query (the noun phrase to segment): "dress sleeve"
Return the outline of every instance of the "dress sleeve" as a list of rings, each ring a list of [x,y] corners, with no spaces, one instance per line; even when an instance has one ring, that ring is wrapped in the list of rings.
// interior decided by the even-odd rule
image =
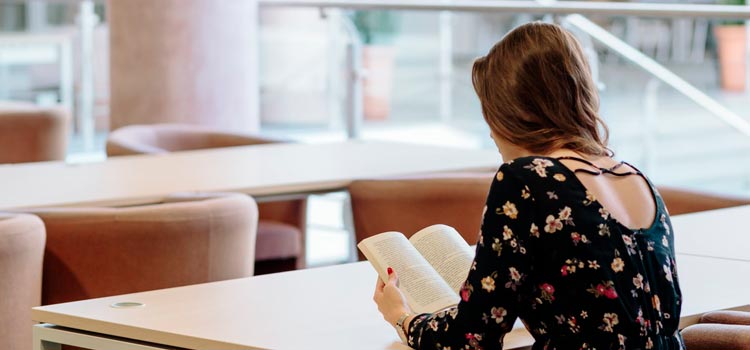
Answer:
[[[533,198],[519,171],[504,163],[498,171],[489,191],[479,239],[477,243],[475,259],[460,293],[461,300],[457,306],[436,313],[418,315],[411,323],[409,329],[408,344],[417,349],[501,349],[504,335],[511,330],[519,312],[520,292],[524,286],[524,281],[530,270],[530,260],[526,245],[530,236],[538,236],[538,228],[533,222]]]

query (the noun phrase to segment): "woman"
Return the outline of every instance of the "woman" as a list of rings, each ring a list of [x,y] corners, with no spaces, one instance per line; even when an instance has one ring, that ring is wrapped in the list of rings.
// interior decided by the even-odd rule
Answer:
[[[536,22],[521,26],[510,32],[483,57],[473,63],[473,83],[493,138],[506,163],[500,167],[490,189],[474,263],[460,292],[461,300],[457,306],[434,314],[412,315],[397,285],[397,271],[391,272],[388,283],[378,282],[374,298],[385,319],[393,325],[402,327],[410,346],[419,349],[501,349],[504,334],[511,330],[516,318],[520,317],[536,340],[532,349],[684,349],[678,329],[681,295],[676,274],[671,224],[663,202],[649,180],[631,165],[613,160],[607,146],[607,128],[598,115],[598,97],[588,64],[576,39],[558,25]]]

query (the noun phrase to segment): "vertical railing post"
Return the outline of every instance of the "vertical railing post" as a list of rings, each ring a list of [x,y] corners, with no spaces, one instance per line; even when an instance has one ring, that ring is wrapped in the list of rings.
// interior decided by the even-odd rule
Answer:
[[[47,4],[45,1],[37,0],[28,0],[26,3],[26,22],[27,30],[31,32],[40,32],[46,29],[47,25]]]
[[[74,86],[73,51],[71,41],[67,36],[66,40],[62,41],[58,49],[60,69],[60,94],[59,99],[61,104],[67,111],[72,112],[74,109]]]
[[[644,115],[643,136],[643,163],[641,166],[647,173],[652,174],[656,171],[656,135],[657,125],[658,91],[661,83],[657,78],[653,77],[646,84],[644,95]]]
[[[326,66],[326,88],[327,108],[329,119],[329,125],[334,125],[339,126],[343,119],[344,120],[341,99],[343,95],[342,89],[341,74],[342,59],[341,54],[345,48],[342,44],[341,25],[343,14],[341,10],[334,9],[320,8],[320,18],[326,20],[327,41]]]
[[[365,75],[362,64],[362,54],[363,46],[359,34],[351,20],[346,16],[342,16],[344,27],[349,38],[346,51],[347,89],[348,93],[346,107],[346,125],[347,137],[350,139],[355,139],[360,137],[363,118],[363,80]]]
[[[98,22],[98,18],[94,10],[94,0],[84,0],[79,3],[78,23],[80,35],[80,87],[78,103],[78,129],[83,138],[84,144],[84,149],[88,151],[94,149],[94,133],[93,106],[94,102],[93,59],[93,41],[94,29]]]
[[[10,75],[10,66],[7,64],[0,64],[0,100],[4,100],[9,99],[10,91],[10,87],[8,83]],[[2,48],[0,48],[0,58],[2,55]]]
[[[750,97],[750,19],[745,19],[745,57],[744,61],[745,67],[745,81],[744,88],[746,94]],[[750,1],[746,1],[746,6],[750,9]]]
[[[452,14],[448,11],[441,11],[439,15],[439,40],[440,44],[439,67],[439,114],[443,123],[451,121],[452,111],[452,75],[453,71],[452,58],[453,47],[452,43],[453,39],[452,20]]]

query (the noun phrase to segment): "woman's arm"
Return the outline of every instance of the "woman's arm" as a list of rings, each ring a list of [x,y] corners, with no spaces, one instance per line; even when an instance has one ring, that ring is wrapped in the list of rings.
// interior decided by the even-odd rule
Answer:
[[[521,175],[522,169],[504,163],[493,182],[488,197],[475,259],[466,281],[460,292],[461,302],[455,307],[432,314],[422,314],[411,319],[408,335],[408,345],[418,349],[440,349],[448,347],[452,349],[501,348],[504,335],[511,330],[519,311],[520,295],[530,268],[530,253],[527,249],[527,241],[538,234],[538,228],[533,222],[533,199]]]

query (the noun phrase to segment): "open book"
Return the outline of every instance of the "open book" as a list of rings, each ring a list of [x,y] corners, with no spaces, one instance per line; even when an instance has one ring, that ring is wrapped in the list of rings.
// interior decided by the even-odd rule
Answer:
[[[460,299],[458,294],[467,276],[474,257],[474,251],[458,233],[454,228],[444,225],[432,225],[417,232],[409,240],[400,232],[386,232],[362,240],[357,246],[373,266],[383,281],[388,281],[387,267],[392,267],[398,274],[400,288],[404,294],[411,309],[417,313],[431,313],[458,304]]]

